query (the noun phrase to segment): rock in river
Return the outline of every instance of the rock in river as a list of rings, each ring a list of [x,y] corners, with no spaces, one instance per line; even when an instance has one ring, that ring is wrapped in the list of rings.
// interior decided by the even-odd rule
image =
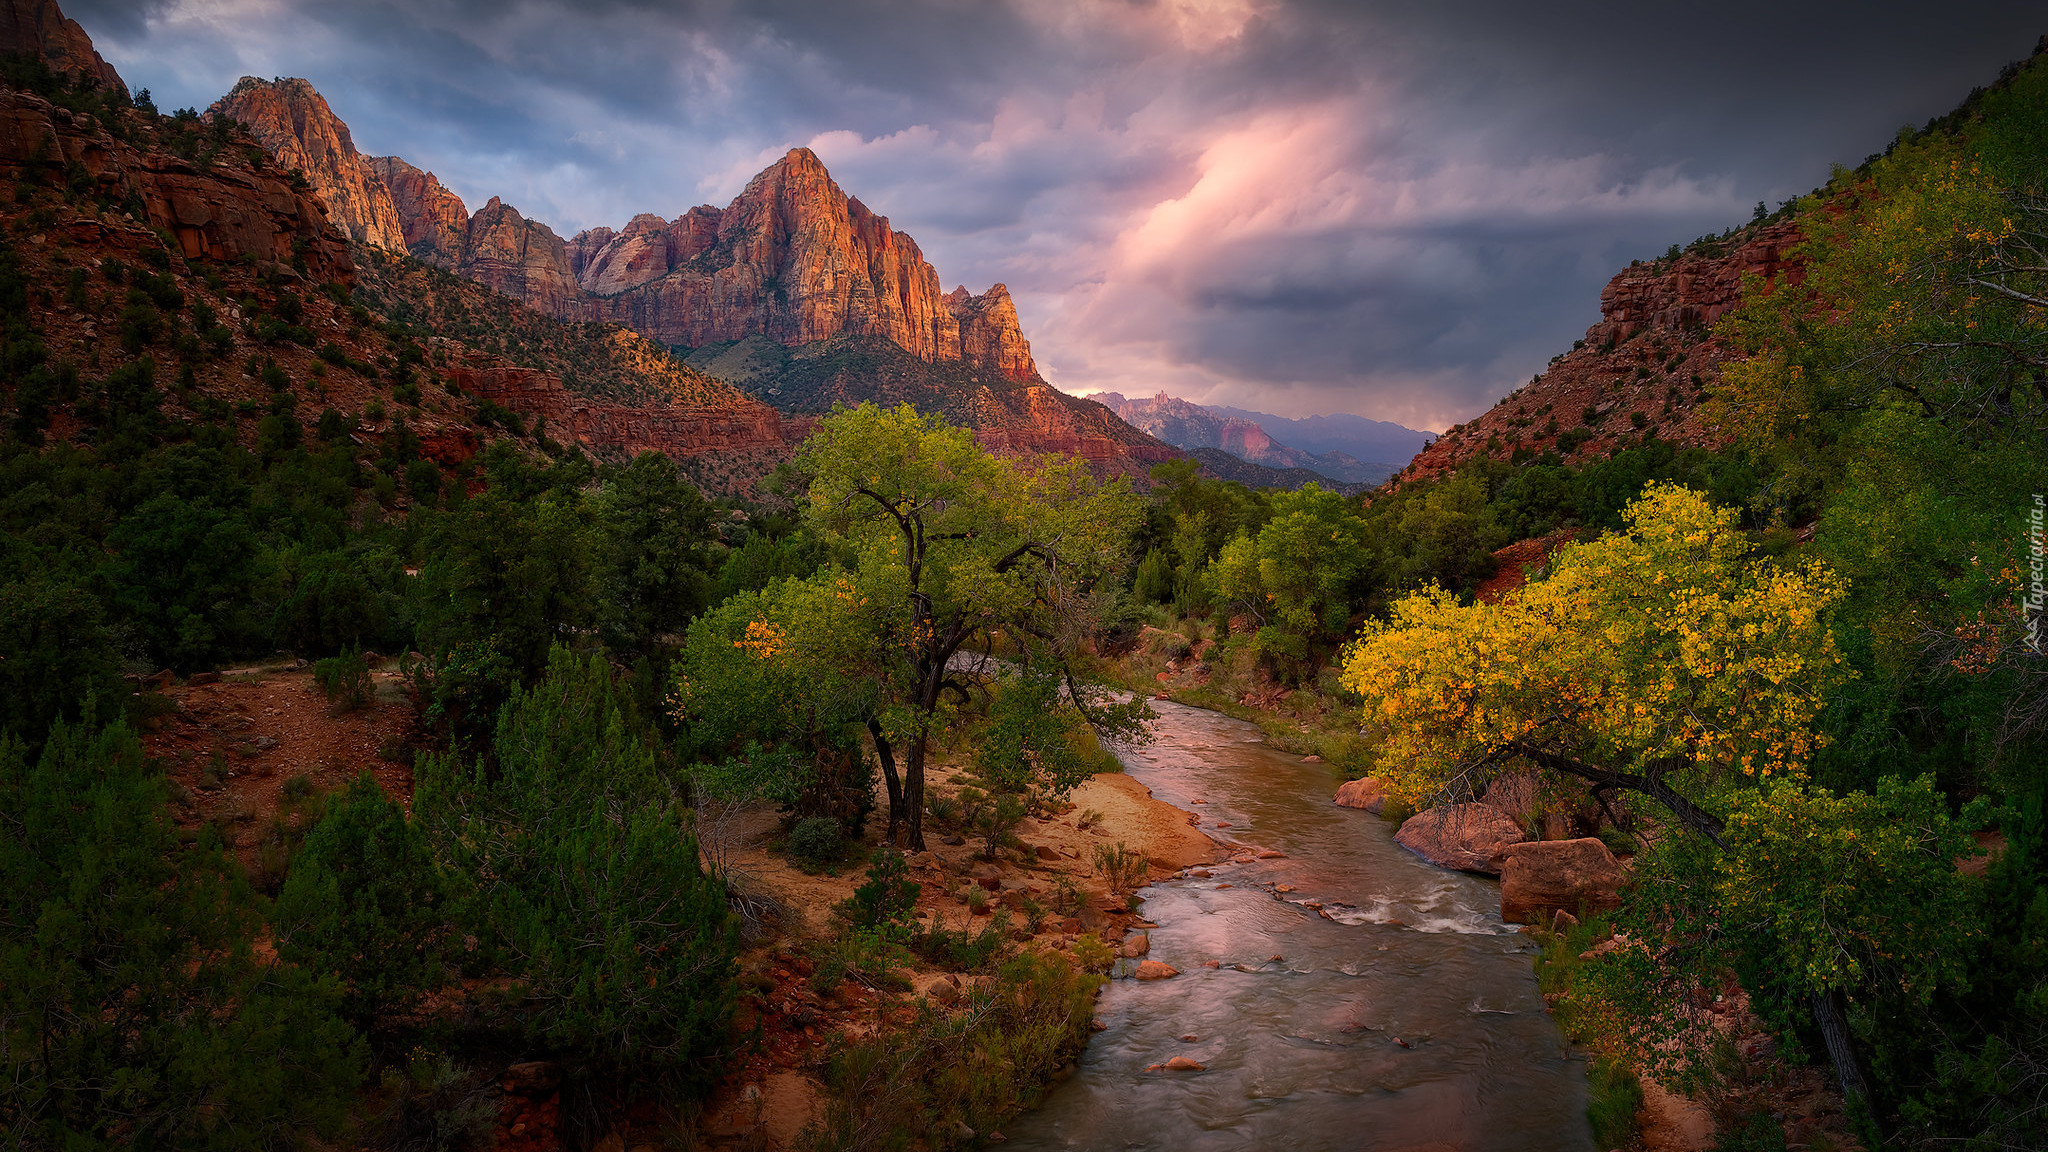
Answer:
[[[1520,825],[1496,808],[1477,802],[1426,809],[1406,821],[1394,837],[1399,844],[1434,864],[1448,868],[1498,876],[1508,848],[1527,839]]]

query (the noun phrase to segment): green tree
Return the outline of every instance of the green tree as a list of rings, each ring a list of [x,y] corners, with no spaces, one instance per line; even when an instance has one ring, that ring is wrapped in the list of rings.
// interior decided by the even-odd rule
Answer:
[[[336,1134],[365,1068],[365,1050],[358,1036],[329,1008],[336,989],[293,965],[258,961],[250,945],[261,920],[254,893],[211,835],[182,850],[166,809],[164,788],[126,727],[58,723],[33,765],[17,740],[0,740],[0,1062],[0,1128],[11,1147],[63,1149],[138,1147],[259,1150],[284,1144],[303,1129]]]
[[[646,452],[607,479],[592,507],[603,530],[604,552],[595,581],[601,601],[601,634],[615,651],[642,654],[664,637],[679,637],[690,620],[709,605],[712,588],[705,548],[711,541],[711,506],[680,476],[673,462],[658,453]]]
[[[1296,669],[1311,667],[1328,644],[1346,632],[1354,601],[1353,586],[1366,567],[1361,525],[1343,498],[1311,482],[1298,491],[1273,494],[1271,518],[1255,533],[1243,532],[1226,544],[1214,562],[1217,591],[1227,603],[1247,613],[1260,624],[1261,651],[1287,658]]]
[[[269,915],[279,958],[313,972],[333,976],[344,990],[343,1009],[366,1030],[379,1014],[407,1010],[444,982],[444,940],[449,913],[446,885],[423,832],[366,772],[333,802],[293,860],[283,888]]]
[[[977,446],[969,432],[905,406],[891,411],[864,404],[823,419],[800,453],[800,467],[812,476],[806,516],[821,535],[850,549],[857,559],[851,572],[814,578],[847,581],[847,592],[868,611],[870,674],[877,685],[880,706],[867,725],[888,787],[891,835],[905,829],[910,847],[921,850],[925,757],[935,734],[954,725],[972,696],[973,676],[954,667],[957,654],[992,648],[999,635],[1031,658],[1060,664],[1087,627],[1096,582],[1127,565],[1127,547],[1140,515],[1137,500],[1123,482],[1098,483],[1079,460],[1000,461]],[[1106,725],[1129,727],[1135,717],[1105,710],[1069,679],[1068,703]]]
[[[477,938],[488,963],[515,983],[506,1017],[536,1041],[575,1061],[585,1076],[645,1075],[678,1083],[696,1083],[713,1075],[736,995],[737,928],[722,887],[703,872],[679,781],[602,656],[583,657],[558,646],[538,684],[515,691],[499,715],[494,771],[451,754],[422,759],[414,805],[466,889],[458,922]]]

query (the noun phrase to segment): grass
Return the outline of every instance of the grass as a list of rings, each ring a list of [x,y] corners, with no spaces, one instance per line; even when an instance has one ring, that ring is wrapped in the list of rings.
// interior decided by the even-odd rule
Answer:
[[[1599,1040],[1592,1032],[1593,1022],[1582,1017],[1575,1009],[1572,993],[1579,988],[1586,963],[1579,957],[1611,934],[1608,916],[1592,916],[1563,933],[1539,932],[1536,937],[1541,946],[1536,965],[1539,986],[1548,1001],[1555,997],[1555,1011],[1560,1029],[1575,1043],[1586,1044]],[[1639,1075],[1622,1060],[1609,1054],[1596,1052],[1589,1066],[1589,1101],[1587,1113],[1599,1149],[1629,1148],[1638,1138],[1637,1117],[1645,1099]]]

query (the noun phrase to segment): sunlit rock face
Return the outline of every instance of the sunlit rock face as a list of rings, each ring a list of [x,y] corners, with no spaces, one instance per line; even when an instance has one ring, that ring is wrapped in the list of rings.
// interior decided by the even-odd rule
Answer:
[[[229,94],[209,108],[209,115],[223,115],[243,123],[284,169],[299,169],[328,206],[330,219],[353,241],[396,251],[405,249],[403,230],[389,190],[367,158],[358,153],[347,127],[307,80],[292,78],[270,81],[244,76]]]

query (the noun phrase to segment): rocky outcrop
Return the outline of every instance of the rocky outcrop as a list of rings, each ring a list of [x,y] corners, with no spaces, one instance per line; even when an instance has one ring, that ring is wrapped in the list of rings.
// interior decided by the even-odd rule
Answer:
[[[1610,910],[1620,906],[1620,890],[1628,875],[1600,839],[1588,838],[1520,843],[1506,847],[1500,869],[1502,918],[1512,922],[1543,922],[1559,910],[1581,918],[1594,911]]]
[[[1346,782],[1339,787],[1333,799],[1335,805],[1363,810],[1376,815],[1383,811],[1388,795],[1384,785],[1375,777],[1367,777]]]
[[[396,251],[406,249],[404,233],[391,193],[373,165],[357,152],[348,129],[308,81],[292,77],[268,81],[244,75],[234,88],[208,110],[208,116],[225,116],[240,122],[286,169],[299,169],[328,205],[331,219],[353,240]]]
[[[40,58],[56,71],[89,76],[105,86],[125,89],[126,85],[116,70],[99,56],[84,29],[76,22],[64,16],[55,0],[0,0],[0,54],[26,54]]]
[[[489,357],[470,355],[448,368],[447,378],[463,392],[486,399],[518,413],[530,423],[544,419],[549,438],[577,443],[593,451],[630,456],[649,450],[680,459],[706,454],[766,448],[781,449],[786,442],[781,415],[771,407],[735,394],[724,403],[687,405],[652,399],[628,404],[573,394],[554,373],[506,364]]]
[[[1526,840],[1522,827],[1496,807],[1482,803],[1466,803],[1429,809],[1406,820],[1396,834],[1395,841],[1433,864],[1458,870],[1493,875],[1499,875],[1509,847]]]
[[[525,219],[517,210],[494,197],[468,220],[463,255],[454,270],[466,277],[516,299],[558,319],[573,321],[592,318],[582,304],[563,241],[544,224]]]
[[[113,200],[138,199],[146,218],[135,222],[112,212],[71,224],[74,242],[123,248],[125,232],[154,226],[173,234],[185,258],[227,261],[246,257],[288,271],[295,260],[314,281],[354,282],[353,264],[341,235],[328,225],[324,205],[316,196],[295,189],[282,174],[253,168],[225,152],[205,169],[172,154],[118,140],[32,93],[0,88],[0,170],[9,180],[54,184],[63,182],[67,165],[75,162]],[[139,246],[156,247],[156,239],[143,231]]]
[[[1631,266],[1614,276],[1600,296],[1602,317],[1570,351],[1554,359],[1548,369],[1475,420],[1452,428],[1421,452],[1395,479],[1396,485],[1445,475],[1478,457],[1510,459],[1554,450],[1571,462],[1603,458],[1651,435],[1679,446],[1719,446],[1721,438],[1700,420],[1698,405],[1734,352],[1716,332],[1715,323],[1740,304],[1745,280],[1752,275],[1765,283],[1798,283],[1804,267],[1793,251],[1801,236],[1797,220],[1755,225],[1722,240],[1704,241],[1679,256]]]
[[[461,199],[442,185],[432,172],[424,172],[395,156],[365,158],[365,162],[386,186],[402,228],[403,247],[417,258],[440,268],[453,270],[461,260],[465,249],[469,212]]]
[[[961,347],[961,358],[1011,379],[1029,379],[1037,376],[1028,345],[1022,336],[1020,323],[1006,285],[997,283],[981,296],[970,295],[964,286],[958,286],[944,298],[946,307],[957,323]]]

